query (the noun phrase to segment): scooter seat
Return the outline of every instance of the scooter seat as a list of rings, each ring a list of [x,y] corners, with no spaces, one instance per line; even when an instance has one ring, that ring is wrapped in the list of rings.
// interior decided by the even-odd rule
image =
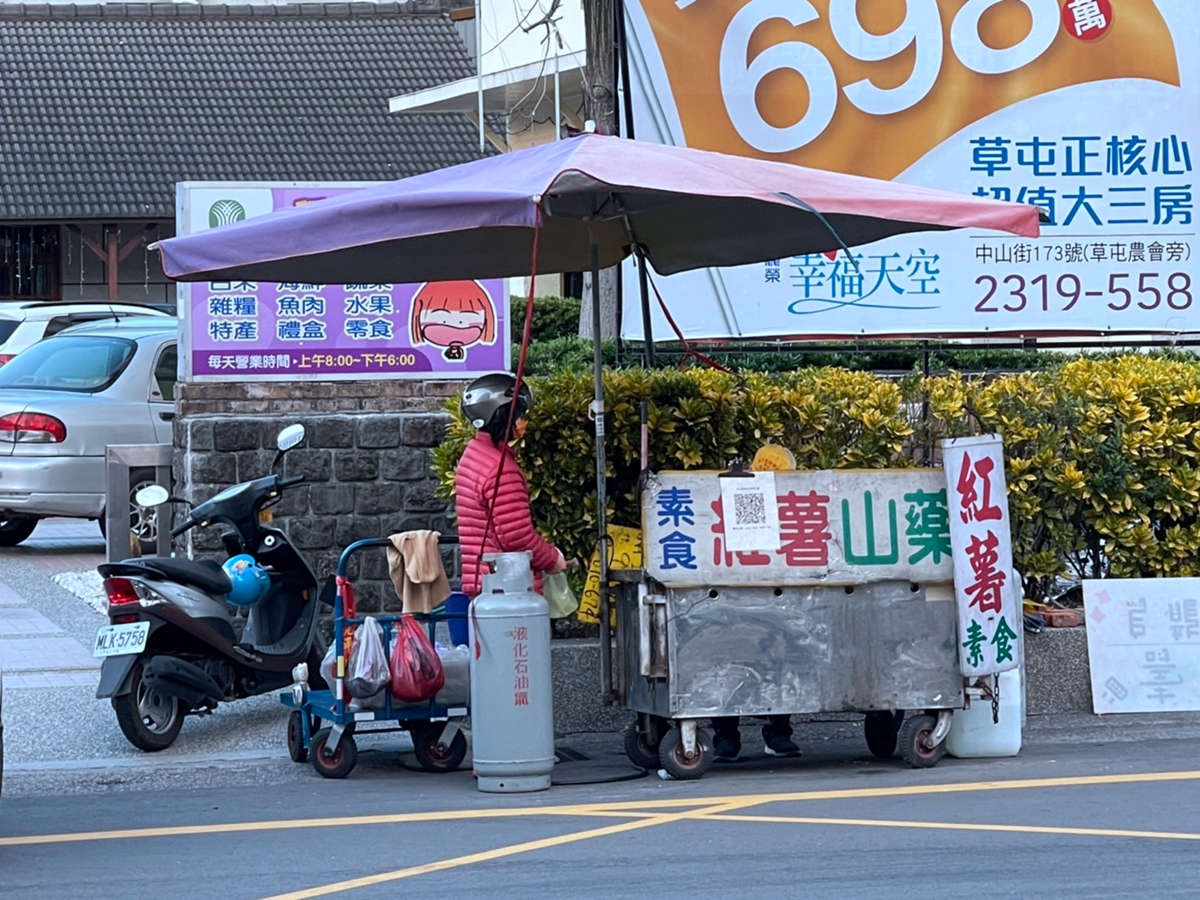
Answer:
[[[100,567],[103,574],[134,574],[128,569],[140,569],[177,582],[194,586],[211,594],[226,595],[233,589],[229,578],[219,564],[211,560],[193,560],[165,557],[147,557],[124,560],[120,563]],[[123,573],[119,569],[126,569]]]

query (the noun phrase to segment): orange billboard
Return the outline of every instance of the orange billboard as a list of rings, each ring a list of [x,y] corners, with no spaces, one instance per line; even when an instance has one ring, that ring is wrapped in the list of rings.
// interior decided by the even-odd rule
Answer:
[[[626,0],[637,137],[1039,205],[1050,216],[1041,239],[1030,243],[965,233],[890,239],[845,259],[773,261],[773,266],[714,271],[667,285],[696,312],[691,336],[1019,333],[1200,330],[1200,318],[1192,310],[1193,187],[1190,142],[1200,139],[1200,3],[1195,0]],[[640,315],[625,316],[627,336],[639,337]]]
[[[1077,84],[1113,79],[1137,78],[1180,84],[1173,37],[1153,0],[1119,0],[1120,28],[1112,17],[1102,27],[1075,31],[1063,21],[1071,0],[692,0],[641,0],[663,63],[688,146],[752,156],[775,158],[812,167],[890,179],[967,125],[1029,98]]]

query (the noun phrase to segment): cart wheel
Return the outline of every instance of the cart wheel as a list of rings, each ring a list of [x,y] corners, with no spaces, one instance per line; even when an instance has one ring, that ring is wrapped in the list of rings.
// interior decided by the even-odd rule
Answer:
[[[937,721],[935,716],[923,714],[906,719],[900,727],[898,741],[901,755],[905,762],[915,768],[927,768],[935,766],[945,753],[946,748],[944,740],[931,749],[924,745],[925,739],[934,731]]]
[[[287,728],[287,747],[290,758],[297,763],[305,763],[308,758],[308,748],[304,745],[303,734],[303,712],[294,709],[289,716]]]
[[[331,733],[331,727],[324,727],[312,736],[310,748],[311,761],[314,768],[322,777],[337,779],[344,778],[355,768],[357,761],[357,746],[353,735],[348,731],[343,733],[335,751],[331,753],[327,752],[326,743]]]
[[[624,749],[627,756],[633,764],[644,769],[653,770],[660,766],[660,760],[659,751],[662,741],[654,742],[641,732],[637,723],[633,723],[626,729],[624,737]]]
[[[445,723],[426,723],[412,730],[414,752],[418,762],[425,771],[436,773],[444,773],[453,771],[459,768],[467,753],[467,743],[464,735],[460,729],[448,745],[441,744],[440,739],[445,727]]]
[[[897,737],[904,715],[903,711],[874,711],[866,713],[864,725],[864,733],[867,745],[872,755],[879,759],[890,759],[895,755],[897,744]]]
[[[673,726],[664,736],[659,747],[659,763],[676,780],[693,780],[701,778],[712,764],[715,754],[712,738],[704,729],[696,728],[696,754],[690,759],[685,756],[681,729]]]

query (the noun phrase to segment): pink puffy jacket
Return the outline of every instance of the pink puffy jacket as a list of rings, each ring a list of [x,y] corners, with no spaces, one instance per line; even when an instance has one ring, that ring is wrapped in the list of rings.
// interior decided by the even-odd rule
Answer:
[[[462,591],[473,598],[481,591],[481,553],[532,551],[532,568],[538,573],[551,569],[558,560],[558,550],[541,537],[534,528],[525,478],[511,449],[507,445],[497,448],[487,433],[479,432],[466,448],[456,469],[455,493],[462,562]],[[488,513],[496,486],[496,475],[502,459],[503,468],[489,529]],[[541,579],[537,576],[535,589],[541,591]]]

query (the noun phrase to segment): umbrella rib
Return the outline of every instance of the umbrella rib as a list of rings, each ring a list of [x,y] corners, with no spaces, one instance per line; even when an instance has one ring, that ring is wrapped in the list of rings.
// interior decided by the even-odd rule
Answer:
[[[858,263],[850,249],[836,230],[823,214],[811,205],[786,192],[780,191],[775,194],[785,199],[802,209],[814,215],[836,240],[841,249],[845,251],[849,260],[855,269],[857,273],[861,274]]]

